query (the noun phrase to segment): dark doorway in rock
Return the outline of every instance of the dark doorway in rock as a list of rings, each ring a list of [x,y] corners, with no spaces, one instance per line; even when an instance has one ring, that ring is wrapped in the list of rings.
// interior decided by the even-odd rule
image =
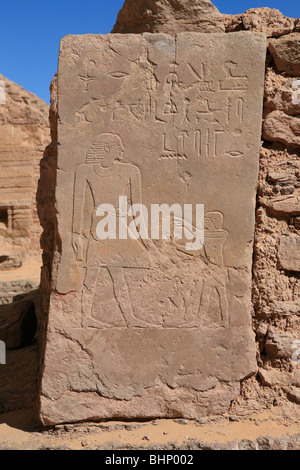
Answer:
[[[21,343],[20,347],[26,347],[31,345],[34,341],[37,329],[37,318],[36,313],[35,306],[33,302],[29,302],[28,306],[26,306],[26,313],[23,318],[22,321],[22,327],[21,325],[22,332],[22,336]]]
[[[0,229],[3,228],[7,228],[8,226],[8,209],[3,207],[0,207]]]

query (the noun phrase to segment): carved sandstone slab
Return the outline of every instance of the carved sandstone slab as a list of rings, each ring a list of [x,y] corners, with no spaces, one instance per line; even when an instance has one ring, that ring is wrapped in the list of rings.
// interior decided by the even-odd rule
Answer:
[[[206,414],[224,412],[239,393],[240,381],[256,371],[255,348],[250,318],[252,249],[264,78],[265,35],[248,33],[218,34],[181,33],[175,38],[163,34],[67,36],[61,43],[58,77],[58,159],[56,201],[58,225],[58,251],[55,257],[44,368],[41,391],[41,418],[45,424],[116,417],[129,418],[161,416],[194,418]],[[130,205],[143,202],[149,213],[153,204],[193,204],[204,204],[205,224],[205,245],[201,250],[187,250],[186,239],[176,239],[171,229],[171,239],[145,240],[141,237],[127,239],[122,231],[114,239],[100,240],[97,231],[102,218],[97,210],[100,204],[112,204],[120,226],[127,209],[119,206],[120,196]],[[128,214],[128,224],[137,222]],[[153,228],[149,217],[148,224],[149,232]]]

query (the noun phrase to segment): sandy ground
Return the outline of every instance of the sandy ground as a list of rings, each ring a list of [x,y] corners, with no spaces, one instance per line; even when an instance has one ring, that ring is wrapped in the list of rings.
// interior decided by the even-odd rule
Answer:
[[[282,447],[282,438],[286,443],[300,433],[299,417],[286,417],[283,409],[273,408],[275,409],[241,418],[229,416],[204,418],[198,421],[193,421],[180,419],[174,420],[163,419],[144,422],[126,422],[114,421],[98,423],[88,423],[73,425],[61,425],[45,431],[29,431],[21,428],[18,424],[18,413],[0,417],[0,449],[24,449],[28,450],[49,449],[89,450],[146,449],[184,449],[197,450],[201,448],[240,448],[243,440],[242,447],[258,448],[257,440],[268,437],[272,442],[272,447]],[[300,450],[300,435],[296,438]]]
[[[40,281],[41,263],[41,259],[34,259],[29,262],[25,262],[20,268],[10,270],[0,271],[0,282],[8,282],[28,280],[38,284]]]

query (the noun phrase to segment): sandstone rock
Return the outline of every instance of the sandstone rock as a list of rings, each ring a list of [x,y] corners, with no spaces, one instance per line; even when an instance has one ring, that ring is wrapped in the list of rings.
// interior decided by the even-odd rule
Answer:
[[[278,9],[262,8],[254,8],[246,11],[245,13],[236,15],[223,15],[223,19],[227,33],[242,30],[247,30],[255,32],[262,32],[266,33],[268,37],[277,37],[292,32],[294,28],[295,19],[284,16]]]
[[[297,230],[300,230],[300,217],[294,217],[292,220],[292,222]]]
[[[273,438],[269,436],[257,439],[259,445],[258,450],[272,450],[276,451],[283,450],[300,450],[300,434],[296,434],[298,435],[292,437],[288,436],[284,436]]]
[[[255,349],[250,319],[252,254],[255,200],[261,127],[260,123],[265,59],[265,37],[259,34],[237,33],[233,35],[182,33],[175,38],[162,34],[91,36],[68,36],[61,44],[58,78],[59,136],[56,196],[57,232],[53,235],[55,248],[51,287],[47,278],[42,283],[42,295],[50,295],[49,321],[41,393],[41,418],[45,424],[112,417],[135,418],[154,416],[180,416],[188,418],[227,410],[231,400],[240,393],[240,380],[256,371]],[[185,239],[148,240],[144,245],[140,238],[100,241],[97,237],[97,208],[100,201],[118,205],[119,196],[126,194],[130,202],[143,201],[149,211],[153,203],[205,203],[205,247],[191,254]],[[214,189],[224,187],[222,194]]]
[[[279,214],[288,214],[292,215],[299,214],[300,212],[300,197],[298,196],[294,196],[296,197],[292,197],[280,200],[274,201],[272,205],[275,212]]]
[[[50,85],[51,97],[49,114],[49,118],[52,141],[46,148],[40,164],[40,178],[38,184],[36,197],[37,201],[38,217],[43,230],[40,242],[43,250],[43,264],[42,275],[44,279],[51,279],[50,271],[53,259],[53,255],[55,243],[56,216],[55,211],[55,190],[57,159],[57,122],[58,118],[57,105],[57,75],[55,75]]]
[[[265,338],[268,332],[268,325],[261,323],[257,329],[256,331],[257,337],[260,341],[263,338]]]
[[[275,64],[279,72],[285,72],[291,76],[300,76],[300,33],[293,33],[286,36],[276,39],[271,39],[269,45],[269,49],[273,57]]]
[[[270,307],[270,311],[273,316],[282,317],[292,315],[296,315],[300,316],[300,300],[295,300],[297,301],[281,301],[274,304]]]
[[[300,388],[296,387],[286,387],[288,388],[284,388],[284,390],[290,400],[298,404],[300,404]]]
[[[273,184],[286,185],[295,183],[297,180],[297,178],[295,174],[291,172],[280,172],[270,171],[268,174],[268,181],[272,183]]]
[[[296,194],[295,195],[281,196],[276,197],[271,199],[264,197],[259,199],[260,204],[268,209],[274,215],[288,215],[290,216],[300,214],[300,195]]]
[[[263,138],[261,153],[258,198],[255,252],[253,274],[253,299],[257,325],[257,337],[259,344],[261,364],[271,364],[283,370],[259,372],[265,376],[263,382],[273,388],[280,386],[288,388],[298,384],[298,380],[293,385],[290,380],[291,376],[284,369],[288,367],[293,369],[293,356],[300,333],[298,317],[300,313],[300,305],[298,300],[299,282],[297,271],[284,271],[282,264],[289,268],[296,264],[298,255],[294,251],[300,248],[293,247],[294,254],[288,252],[288,247],[283,251],[279,262],[280,239],[294,236],[299,228],[298,219],[300,212],[299,169],[300,107],[300,82],[293,72],[295,65],[290,66],[297,54],[296,50],[287,52],[285,65],[281,69],[279,62],[275,57],[277,46],[278,54],[283,53],[280,44],[287,44],[289,40],[295,41],[295,34],[287,34],[295,30],[300,22],[292,20],[286,31],[277,35],[280,39],[270,39],[272,55],[268,53],[265,87]],[[277,37],[270,19],[270,31],[265,30],[269,37]],[[265,321],[272,332],[265,337]],[[294,401],[289,394],[288,399]]]
[[[36,96],[0,75],[1,92],[0,107],[0,155],[1,167],[0,190],[0,270],[19,267],[26,257],[39,257],[41,253],[39,243],[39,239],[41,231],[37,215],[35,197],[39,172],[39,164],[45,145],[50,141],[48,118],[48,106]]]
[[[286,77],[277,73],[272,69],[268,68],[265,83],[265,100],[264,111],[265,115],[275,110],[283,111],[285,113],[294,116],[299,116],[300,112],[300,79]]]
[[[189,0],[189,2],[182,0],[126,0],[118,16],[117,21],[112,31],[114,33],[138,33],[149,32],[156,33],[161,32],[169,34],[173,34],[186,31],[207,33],[224,31],[222,16],[210,0]]]
[[[285,334],[280,332],[269,329],[265,344],[265,351],[270,358],[291,359],[295,351],[295,345],[298,338],[289,334]]]
[[[280,243],[278,251],[278,260],[281,268],[287,271],[300,271],[300,236],[293,235],[289,236],[282,236],[280,239]]]
[[[295,386],[299,387],[300,383],[300,372],[298,371],[291,373],[289,373],[283,370],[275,369],[270,369],[272,368],[267,369],[259,368],[258,374],[261,380],[263,385],[271,387],[279,386],[284,387],[289,386]]]
[[[300,121],[299,117],[295,117],[289,116],[284,113],[280,111],[274,111],[267,115],[264,121],[263,128],[263,138],[268,141],[275,142],[280,142],[289,147],[293,147],[300,148]]]

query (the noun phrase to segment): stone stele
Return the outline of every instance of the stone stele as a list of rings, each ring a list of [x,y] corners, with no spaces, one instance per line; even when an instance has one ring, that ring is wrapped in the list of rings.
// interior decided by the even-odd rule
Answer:
[[[180,33],[175,38],[164,34],[67,36],[61,42],[58,75],[58,159],[56,197],[58,251],[54,258],[46,347],[41,387],[40,415],[44,424],[113,418],[179,417],[192,418],[227,411],[230,403],[239,393],[241,380],[256,373],[255,344],[251,324],[251,280],[256,192],[258,172],[266,46],[265,35],[239,32],[231,34]],[[120,196],[127,196],[128,205],[143,203],[151,214],[151,204],[194,204],[205,204],[205,245],[201,250],[188,251],[185,239],[176,239],[171,226],[171,238],[155,240],[130,239],[98,240],[96,228],[101,219],[97,214],[98,205],[106,203],[118,209]],[[133,215],[127,222],[138,224]],[[118,222],[125,213],[117,212]]]

